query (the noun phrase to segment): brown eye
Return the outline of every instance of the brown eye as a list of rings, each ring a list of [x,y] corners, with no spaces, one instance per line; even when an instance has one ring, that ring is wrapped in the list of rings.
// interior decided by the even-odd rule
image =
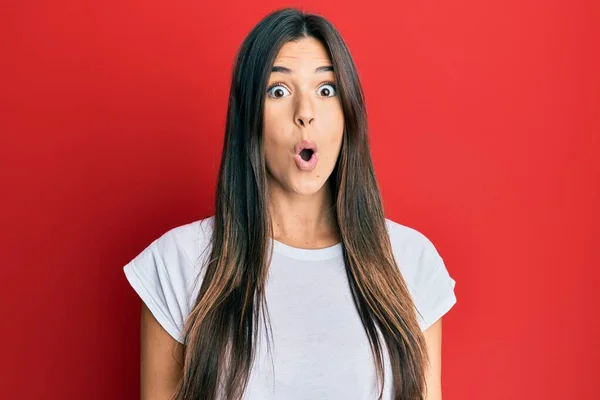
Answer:
[[[321,95],[327,97],[331,97],[335,96],[336,92],[336,86],[333,84],[326,84],[322,86],[319,89]]]
[[[270,97],[278,98],[285,97],[289,92],[285,87],[279,84],[277,84],[270,87],[267,92]]]

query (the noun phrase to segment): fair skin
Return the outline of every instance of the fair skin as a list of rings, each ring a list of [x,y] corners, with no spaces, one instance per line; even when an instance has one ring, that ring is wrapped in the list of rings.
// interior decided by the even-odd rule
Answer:
[[[320,42],[312,38],[306,38],[299,41],[286,43],[280,50],[274,64],[276,68],[270,75],[268,83],[269,91],[265,100],[264,129],[264,146],[269,188],[269,210],[273,223],[273,235],[275,239],[291,246],[302,248],[321,248],[333,245],[341,240],[331,210],[334,205],[327,181],[335,165],[341,146],[344,127],[344,117],[340,101],[335,88],[335,74],[327,68],[332,65],[326,50]],[[141,336],[141,400],[168,400],[174,392],[182,371],[184,347],[170,336],[156,320],[146,306],[142,303]],[[441,362],[442,320],[440,319],[424,332],[430,363],[426,378],[427,388],[427,400],[441,400]],[[318,163],[311,171],[299,170],[294,159],[294,146],[302,140],[312,141],[317,145]]]
[[[141,400],[169,400],[174,393],[183,370],[184,346],[178,342],[160,325],[146,305],[142,301],[140,340],[141,352],[140,376],[141,380],[140,395]]]
[[[273,221],[274,238],[291,246],[303,248],[317,248],[330,246],[339,242],[337,225],[330,210],[334,207],[329,186],[325,184],[333,170],[341,148],[344,126],[344,116],[341,103],[336,91],[334,71],[319,67],[331,67],[331,62],[323,45],[315,39],[308,38],[295,42],[288,42],[281,48],[268,81],[269,89],[265,103],[263,137],[269,187],[269,211]],[[294,146],[303,140],[313,141],[317,145],[318,163],[313,171],[299,170],[294,160]]]

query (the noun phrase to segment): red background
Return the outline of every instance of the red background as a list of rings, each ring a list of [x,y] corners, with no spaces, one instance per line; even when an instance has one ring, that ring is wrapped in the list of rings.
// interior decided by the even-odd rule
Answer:
[[[443,374],[444,399],[597,399],[600,354],[598,312],[599,256],[600,153],[600,7],[597,1],[474,0],[389,2],[373,1],[350,8],[345,0],[288,3],[327,16],[340,30],[354,56],[366,91],[374,159],[388,217],[424,232],[439,249],[456,284],[457,304],[444,319]],[[129,399],[138,397],[139,340],[138,331],[140,302],[123,275],[122,266],[165,230],[210,214],[223,133],[229,80],[234,54],[247,32],[267,13],[285,2],[101,1],[3,1],[1,23],[0,87],[2,265],[0,283],[2,363],[2,399]]]

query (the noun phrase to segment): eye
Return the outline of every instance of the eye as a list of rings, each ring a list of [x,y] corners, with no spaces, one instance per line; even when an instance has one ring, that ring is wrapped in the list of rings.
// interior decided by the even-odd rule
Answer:
[[[271,97],[278,98],[285,97],[285,96],[290,94],[290,92],[280,83],[276,83],[272,85],[267,89],[267,94]]]
[[[332,97],[336,95],[336,85],[332,82],[328,82],[319,88],[318,90],[323,96],[328,97]]]

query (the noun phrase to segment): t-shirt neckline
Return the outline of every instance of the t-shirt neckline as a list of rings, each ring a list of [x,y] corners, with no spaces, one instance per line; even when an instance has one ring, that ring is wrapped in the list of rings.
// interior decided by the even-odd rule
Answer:
[[[293,259],[311,261],[325,260],[340,257],[343,255],[341,242],[324,248],[310,249],[292,247],[274,239],[272,239],[274,246],[273,250],[277,253]]]

